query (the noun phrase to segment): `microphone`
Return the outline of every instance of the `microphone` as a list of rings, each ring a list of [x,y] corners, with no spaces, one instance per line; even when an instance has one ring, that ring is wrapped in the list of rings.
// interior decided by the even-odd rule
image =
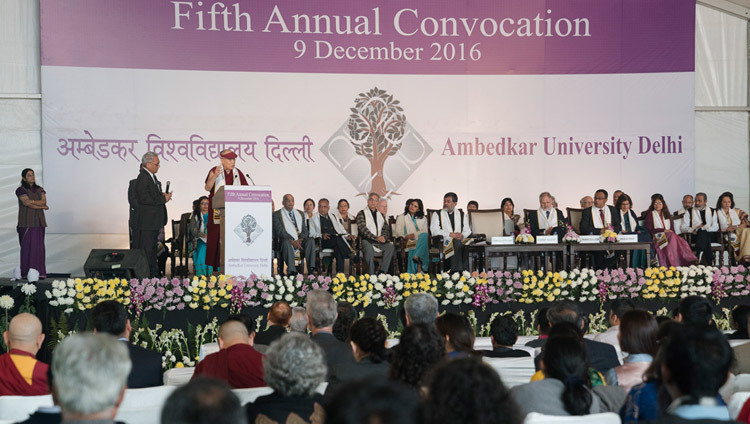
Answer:
[[[250,179],[250,180],[252,183],[252,185],[256,185],[253,180],[248,173],[245,173],[245,176]]]
[[[170,181],[167,181],[166,186],[166,193],[169,193],[170,185]]]

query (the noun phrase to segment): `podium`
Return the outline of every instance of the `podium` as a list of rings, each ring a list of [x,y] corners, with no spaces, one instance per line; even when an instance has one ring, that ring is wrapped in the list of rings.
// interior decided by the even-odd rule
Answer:
[[[224,275],[248,277],[252,274],[270,276],[272,267],[272,205],[271,188],[267,186],[225,186],[219,188],[216,192],[213,199],[213,208],[219,210],[221,265]]]

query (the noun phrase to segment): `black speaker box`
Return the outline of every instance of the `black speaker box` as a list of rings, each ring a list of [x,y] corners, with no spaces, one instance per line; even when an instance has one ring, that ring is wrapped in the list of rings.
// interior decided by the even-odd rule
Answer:
[[[149,274],[149,267],[144,250],[140,249],[92,249],[84,266],[84,269],[86,277],[103,279],[118,278],[124,278],[128,279],[135,278],[139,279],[148,278]]]

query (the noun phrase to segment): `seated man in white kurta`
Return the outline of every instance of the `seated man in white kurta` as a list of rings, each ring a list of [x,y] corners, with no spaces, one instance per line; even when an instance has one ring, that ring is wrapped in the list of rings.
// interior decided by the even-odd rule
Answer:
[[[430,231],[432,236],[443,236],[443,251],[446,261],[450,258],[450,270],[453,272],[461,272],[468,269],[468,251],[464,246],[463,242],[471,235],[471,231],[468,218],[461,209],[455,210],[458,199],[455,193],[449,192],[444,197],[442,210],[433,214],[430,225]]]
[[[311,274],[315,272],[315,266],[316,250],[314,238],[309,237],[303,214],[294,208],[294,197],[290,194],[285,194],[282,203],[284,207],[273,213],[272,225],[274,238],[278,239],[281,256],[283,261],[287,266],[287,273],[292,276],[303,269],[297,269],[297,263],[300,263],[303,255],[307,262],[308,272]],[[280,274],[283,267],[280,263],[279,272]]]

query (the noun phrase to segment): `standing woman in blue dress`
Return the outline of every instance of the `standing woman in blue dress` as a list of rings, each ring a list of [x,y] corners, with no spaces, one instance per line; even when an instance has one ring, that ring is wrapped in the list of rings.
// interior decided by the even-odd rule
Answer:
[[[46,202],[46,193],[43,188],[35,183],[35,172],[31,169],[27,168],[22,171],[21,186],[17,188],[16,192],[19,208],[17,230],[21,249],[20,256],[22,278],[26,278],[30,269],[38,270],[40,279],[46,278],[46,270],[45,259],[46,255],[44,242],[46,222],[44,211],[49,209]]]

